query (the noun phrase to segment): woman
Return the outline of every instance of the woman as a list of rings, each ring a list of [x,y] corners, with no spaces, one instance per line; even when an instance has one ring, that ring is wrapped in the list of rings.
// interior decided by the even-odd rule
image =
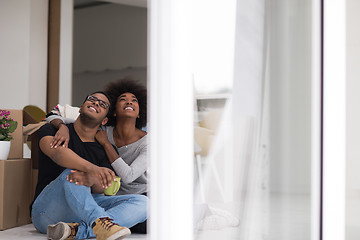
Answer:
[[[147,91],[145,87],[132,79],[123,79],[116,82],[108,84],[105,89],[111,100],[111,104],[108,117],[109,119],[107,126],[103,130],[99,130],[96,136],[97,141],[104,147],[112,168],[121,179],[121,186],[118,194],[142,194],[147,195],[147,159],[146,155],[147,151],[147,133],[141,129],[146,126],[147,118]],[[51,146],[56,148],[61,145],[65,147],[69,138],[67,127],[63,123],[66,119],[53,115],[46,120],[59,129],[52,142]],[[131,232],[146,233],[146,222],[137,225],[131,228]]]
[[[96,136],[99,143],[104,147],[110,162],[115,171],[122,181],[122,185],[120,190],[120,194],[147,194],[147,133],[141,129],[146,126],[146,121],[147,113],[146,109],[147,105],[147,92],[145,87],[138,83],[130,79],[124,79],[107,85],[105,90],[113,100],[111,104],[111,112],[109,116],[109,123],[105,130],[99,131]],[[117,150],[112,146],[116,146]]]

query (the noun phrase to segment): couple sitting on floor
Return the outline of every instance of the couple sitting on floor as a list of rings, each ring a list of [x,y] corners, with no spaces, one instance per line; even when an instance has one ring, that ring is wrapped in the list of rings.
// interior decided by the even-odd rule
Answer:
[[[147,140],[146,132],[139,130],[146,125],[146,88],[131,80],[126,79],[115,83],[111,83],[104,92],[96,92],[86,97],[79,110],[79,116],[74,123],[65,123],[58,117],[51,116],[47,119],[52,123],[44,125],[39,131],[39,173],[35,196],[31,211],[32,220],[36,229],[43,233],[47,233],[48,239],[83,239],[90,238],[114,240],[121,239],[130,234],[130,229],[134,232],[146,233],[147,205],[147,166],[146,162]],[[112,196],[106,196],[102,194],[116,176],[120,176],[122,183],[118,195]],[[99,127],[103,126],[109,122],[111,126],[106,126],[105,131],[98,131]]]

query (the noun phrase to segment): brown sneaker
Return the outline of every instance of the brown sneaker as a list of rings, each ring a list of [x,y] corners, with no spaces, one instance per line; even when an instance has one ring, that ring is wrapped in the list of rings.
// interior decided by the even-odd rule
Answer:
[[[52,240],[71,240],[75,239],[78,229],[79,223],[69,223],[59,222],[59,223],[52,225],[48,225],[47,232],[47,239]]]
[[[92,228],[97,240],[118,240],[122,239],[126,236],[131,234],[130,230],[128,228],[120,226],[119,225],[112,222],[112,219],[111,219],[107,217],[105,218],[100,218],[96,220],[95,221]]]

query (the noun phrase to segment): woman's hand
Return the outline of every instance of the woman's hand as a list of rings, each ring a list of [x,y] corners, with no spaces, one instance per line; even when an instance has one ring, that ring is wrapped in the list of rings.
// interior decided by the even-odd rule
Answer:
[[[110,143],[107,136],[105,131],[101,130],[98,130],[96,135],[96,139],[103,147],[107,144],[111,144]]]
[[[60,146],[62,144],[63,147],[68,147],[69,139],[70,139],[69,135],[69,131],[68,127],[64,124],[60,124],[59,127],[59,128],[54,137],[51,143],[50,142],[50,147],[52,148],[56,148]]]

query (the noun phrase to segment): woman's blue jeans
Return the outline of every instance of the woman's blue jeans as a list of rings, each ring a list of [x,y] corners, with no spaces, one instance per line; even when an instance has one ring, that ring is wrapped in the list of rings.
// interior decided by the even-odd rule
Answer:
[[[55,224],[59,222],[65,222],[67,223],[76,222],[80,224],[77,232],[76,239],[83,239],[90,238],[95,236],[91,227],[94,221],[99,218],[106,217],[113,219],[115,223],[129,228],[147,219],[147,204],[148,198],[143,195],[131,194],[129,195],[105,196],[101,194],[92,194],[90,187],[75,184],[65,180],[70,173],[70,169],[65,169],[62,174],[48,185],[47,185],[36,199],[32,207],[32,221],[36,229],[42,233],[46,233],[48,225]]]

